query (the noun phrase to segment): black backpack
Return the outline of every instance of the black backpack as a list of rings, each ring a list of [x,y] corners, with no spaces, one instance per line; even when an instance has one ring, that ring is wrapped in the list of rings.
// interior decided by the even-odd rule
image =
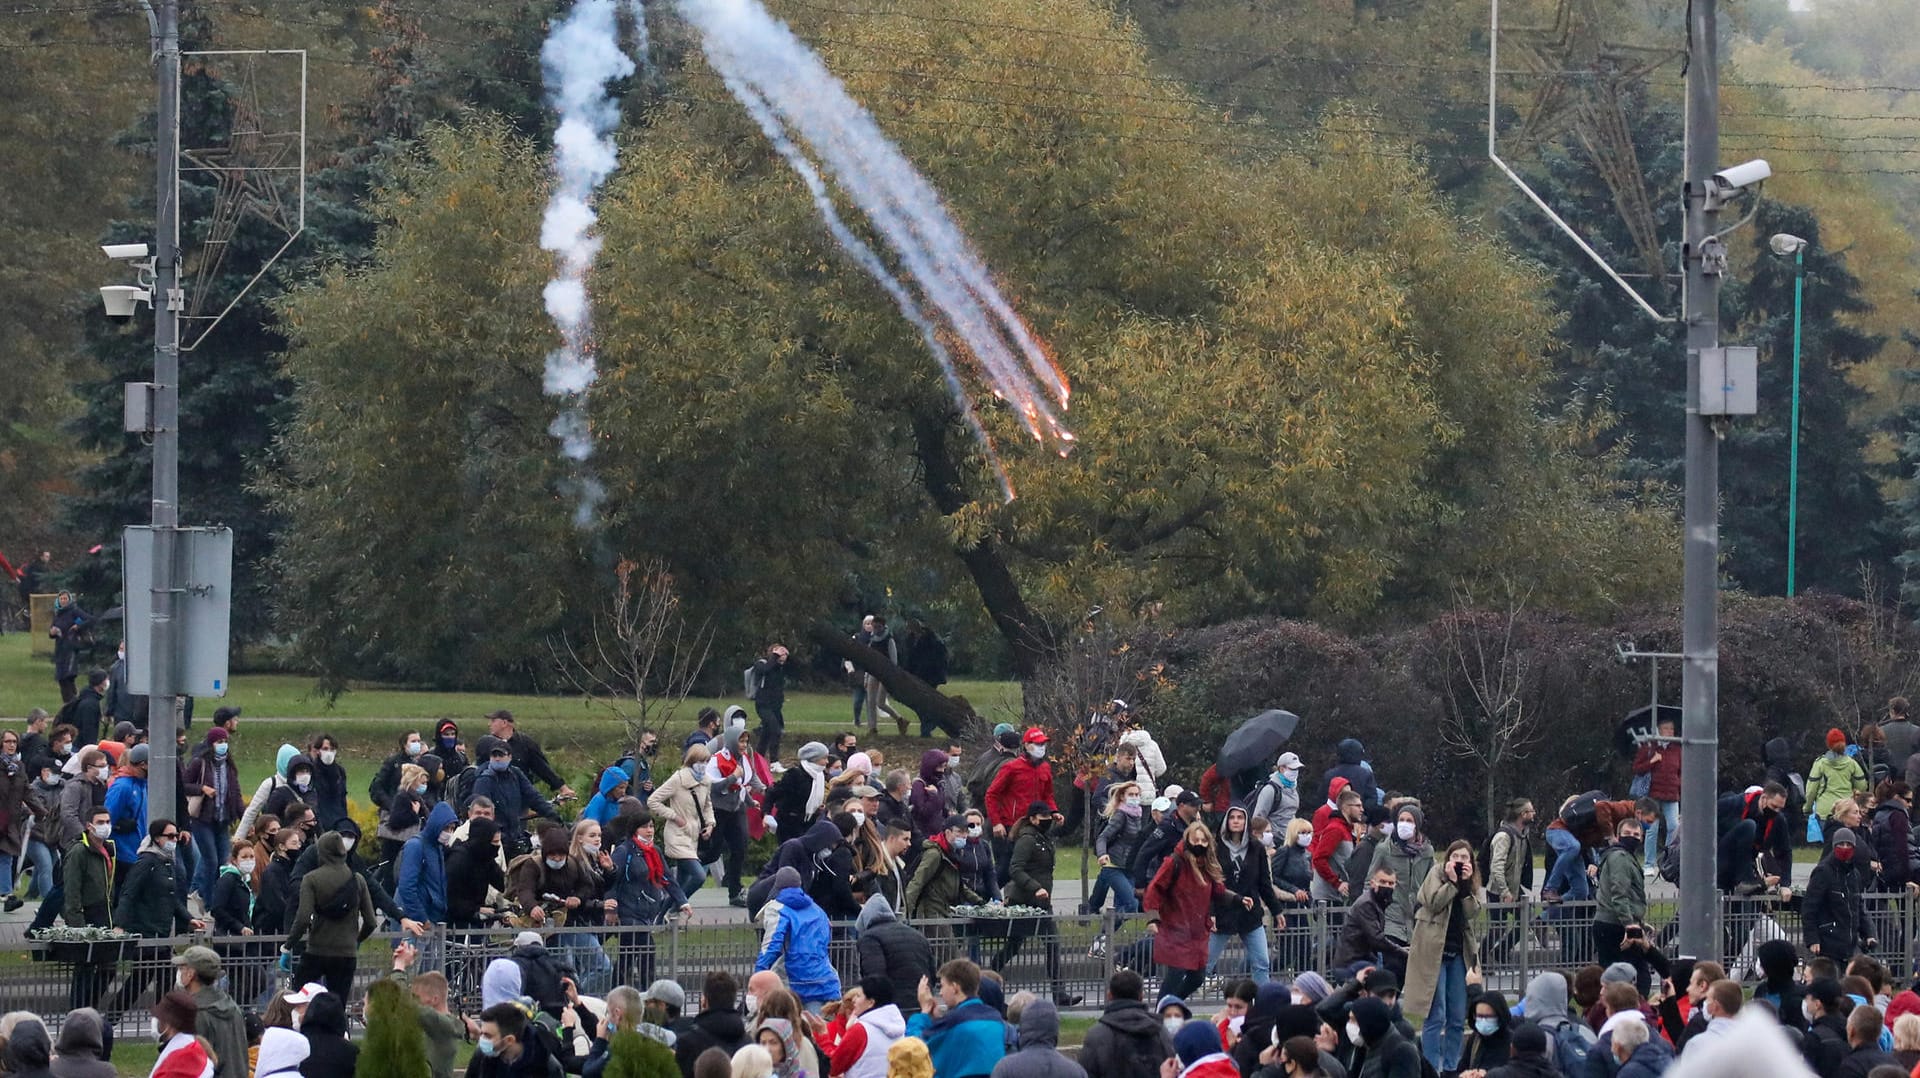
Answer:
[[[1561,812],[1561,820],[1568,830],[1577,836],[1582,832],[1594,826],[1598,821],[1598,805],[1604,796],[1598,791],[1592,791],[1581,795],[1568,804]]]

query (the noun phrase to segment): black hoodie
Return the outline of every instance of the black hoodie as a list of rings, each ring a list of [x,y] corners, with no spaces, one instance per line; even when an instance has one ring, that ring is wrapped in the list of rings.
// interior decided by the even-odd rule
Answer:
[[[1485,1070],[1508,1063],[1511,1053],[1510,1038],[1513,1022],[1509,1007],[1503,993],[1469,990],[1467,1033],[1458,1069],[1462,1071],[1474,1069]],[[1490,1036],[1480,1034],[1474,1027],[1478,1005],[1486,1003],[1494,1012],[1499,1024],[1499,1030]]]
[[[1150,1078],[1158,1074],[1161,1062],[1173,1055],[1173,1043],[1160,1018],[1140,1000],[1111,1000],[1085,1038],[1076,1060],[1088,1074],[1109,1078]]]
[[[301,1023],[301,1031],[308,1041],[310,1053],[299,1069],[304,1078],[338,1078],[354,1073],[360,1048],[347,1038],[348,1020],[343,999],[332,992],[322,992],[310,1002]]]
[[[675,1051],[676,1061],[684,1078],[692,1078],[695,1060],[708,1048],[719,1048],[730,1056],[748,1042],[743,1015],[732,1009],[703,1011],[677,1024],[673,1030],[676,1035]]]
[[[16,1024],[10,1036],[3,1056],[10,1078],[51,1078],[50,1065],[52,1042],[45,1027],[38,1019],[28,1019]]]

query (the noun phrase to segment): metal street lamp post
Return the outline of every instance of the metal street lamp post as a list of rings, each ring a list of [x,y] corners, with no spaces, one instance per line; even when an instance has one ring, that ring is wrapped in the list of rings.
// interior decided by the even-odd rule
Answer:
[[[1770,248],[1779,256],[1793,255],[1795,264],[1792,378],[1790,433],[1790,459],[1788,529],[1786,560],[1786,596],[1793,597],[1796,584],[1798,455],[1800,430],[1802,308],[1804,281],[1804,253],[1809,241],[1790,234],[1780,233],[1770,239]]]

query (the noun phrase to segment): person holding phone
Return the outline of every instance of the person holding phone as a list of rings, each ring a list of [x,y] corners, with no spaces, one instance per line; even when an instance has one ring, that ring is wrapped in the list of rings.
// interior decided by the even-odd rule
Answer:
[[[1614,841],[1602,852],[1597,875],[1595,920],[1591,928],[1597,962],[1604,967],[1622,959],[1622,945],[1630,934],[1644,938],[1643,925],[1647,907],[1644,878],[1639,861],[1644,827],[1636,817],[1630,816],[1616,824]]]
[[[1455,1072],[1464,1046],[1470,974],[1479,969],[1486,895],[1470,842],[1456,839],[1433,865],[1418,889],[1402,1006],[1406,1013],[1426,1013],[1420,1032],[1420,1052],[1438,1073]]]

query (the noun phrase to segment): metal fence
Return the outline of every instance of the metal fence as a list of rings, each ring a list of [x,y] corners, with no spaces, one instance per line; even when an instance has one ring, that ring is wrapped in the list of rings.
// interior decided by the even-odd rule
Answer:
[[[280,964],[281,937],[177,937],[95,948],[91,955],[31,942],[0,946],[0,994],[9,1009],[33,1010],[56,1021],[74,1006],[97,1006],[124,1032],[144,1029],[153,997],[172,983],[174,953],[194,943],[209,945],[224,957],[227,990],[244,1006],[261,1006],[268,992],[287,986],[291,973]],[[1088,1007],[1100,1003],[1113,971],[1123,966],[1157,979],[1145,916],[1108,913],[1092,916],[1060,914],[1048,921],[914,921],[933,945],[936,964],[958,956],[1001,969],[1009,996],[1023,990],[1083,996]],[[762,941],[757,927],[745,923],[564,928],[543,933],[548,948],[574,969],[583,994],[596,995],[619,983],[644,986],[659,977],[674,979],[696,1000],[709,971],[726,970],[742,983],[753,971]],[[1548,907],[1531,902],[1488,907],[1480,965],[1487,986],[1514,994],[1542,970],[1569,971],[1596,961],[1592,934],[1593,902],[1566,902]],[[444,970],[455,1011],[477,1012],[485,967],[508,952],[517,929],[461,930],[439,926],[421,945],[415,970]],[[1724,897],[1721,959],[1736,979],[1758,979],[1753,949],[1769,938],[1785,938],[1800,946],[1803,933],[1797,910],[1770,900]],[[1294,909],[1283,930],[1265,929],[1273,975],[1331,969],[1346,908],[1321,905]],[[1864,903],[1878,945],[1872,952],[1900,982],[1914,975],[1913,943],[1920,939],[1920,900],[1901,894],[1871,894]],[[356,1001],[371,981],[387,975],[398,934],[380,932],[363,944],[356,973]],[[1218,999],[1226,982],[1248,974],[1245,946],[1234,938],[1196,999]],[[857,934],[852,924],[835,924],[829,957],[847,986],[859,977]],[[1669,955],[1675,952],[1676,905],[1651,906],[1646,921],[1653,943]]]

